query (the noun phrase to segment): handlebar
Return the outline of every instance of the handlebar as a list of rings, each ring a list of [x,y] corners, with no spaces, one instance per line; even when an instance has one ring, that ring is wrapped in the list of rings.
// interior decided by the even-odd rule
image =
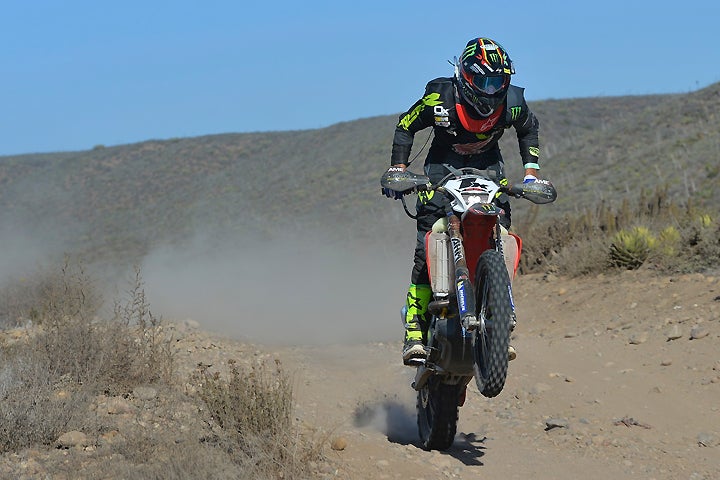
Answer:
[[[469,167],[458,169],[448,165],[444,165],[451,172],[435,184],[432,184],[427,176],[407,171],[386,173],[381,178],[382,187],[406,194],[427,191],[439,191],[445,194],[443,186],[448,179],[465,175],[477,175],[497,181],[498,175],[494,170],[481,170]],[[547,180],[538,179],[534,182],[510,185],[500,185],[500,191],[516,198],[522,198],[537,204],[544,204],[554,202],[557,197],[557,192],[552,183]]]

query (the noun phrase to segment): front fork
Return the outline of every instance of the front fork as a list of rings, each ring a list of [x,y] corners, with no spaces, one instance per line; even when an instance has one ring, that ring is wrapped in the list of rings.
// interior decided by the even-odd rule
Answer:
[[[448,230],[455,268],[455,287],[458,306],[458,310],[462,325],[467,331],[471,331],[481,326],[477,318],[476,313],[475,297],[468,267],[467,266],[462,236],[460,232],[460,219],[455,215],[449,216]]]

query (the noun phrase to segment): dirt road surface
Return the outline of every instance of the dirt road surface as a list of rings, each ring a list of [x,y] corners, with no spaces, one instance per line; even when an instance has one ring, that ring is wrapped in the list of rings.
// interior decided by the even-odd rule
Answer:
[[[650,272],[628,272],[624,274],[577,280],[535,275],[518,277],[515,286],[519,322],[512,339],[519,357],[511,363],[505,390],[496,398],[486,399],[470,384],[466,404],[461,408],[455,444],[445,452],[421,450],[417,434],[414,392],[410,386],[415,370],[400,364],[400,340],[362,344],[281,348],[274,351],[296,378],[296,414],[299,420],[326,430],[338,449],[326,448],[329,464],[323,467],[325,478],[372,479],[477,478],[583,480],[658,479],[720,480],[720,283],[717,277],[699,274],[671,277],[658,276]]]

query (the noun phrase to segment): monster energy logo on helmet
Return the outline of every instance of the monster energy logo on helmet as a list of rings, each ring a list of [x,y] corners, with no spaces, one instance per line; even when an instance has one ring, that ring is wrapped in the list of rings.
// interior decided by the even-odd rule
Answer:
[[[514,74],[515,72],[513,64],[506,51],[500,44],[489,38],[479,37],[468,42],[461,56],[461,61],[464,61],[473,56],[477,56],[481,61],[483,60],[488,64],[493,64],[493,66],[502,67],[503,73],[510,74]]]

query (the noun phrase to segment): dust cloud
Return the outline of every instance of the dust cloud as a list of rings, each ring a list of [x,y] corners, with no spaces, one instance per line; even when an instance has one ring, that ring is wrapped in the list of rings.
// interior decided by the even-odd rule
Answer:
[[[353,414],[353,423],[355,427],[372,429],[384,433],[390,442],[406,445],[413,444],[417,441],[417,419],[415,409],[411,409],[406,405],[412,405],[414,398],[404,400],[387,398],[382,400],[371,402],[367,402],[357,407]]]
[[[0,284],[11,281],[16,277],[28,275],[42,266],[50,263],[62,257],[67,242],[62,241],[59,235],[49,235],[37,228],[22,224],[4,216],[0,221],[0,280]]]
[[[169,321],[193,320],[199,323],[199,328],[241,340],[272,345],[317,345],[337,343],[362,343],[370,341],[398,341],[403,337],[399,313],[406,292],[411,264],[411,247],[406,245],[390,250],[387,245],[336,245],[321,237],[308,240],[305,235],[296,234],[280,239],[267,240],[240,238],[232,243],[209,247],[210,240],[199,238],[186,247],[166,247],[156,250],[146,257],[141,267],[151,311]]]

